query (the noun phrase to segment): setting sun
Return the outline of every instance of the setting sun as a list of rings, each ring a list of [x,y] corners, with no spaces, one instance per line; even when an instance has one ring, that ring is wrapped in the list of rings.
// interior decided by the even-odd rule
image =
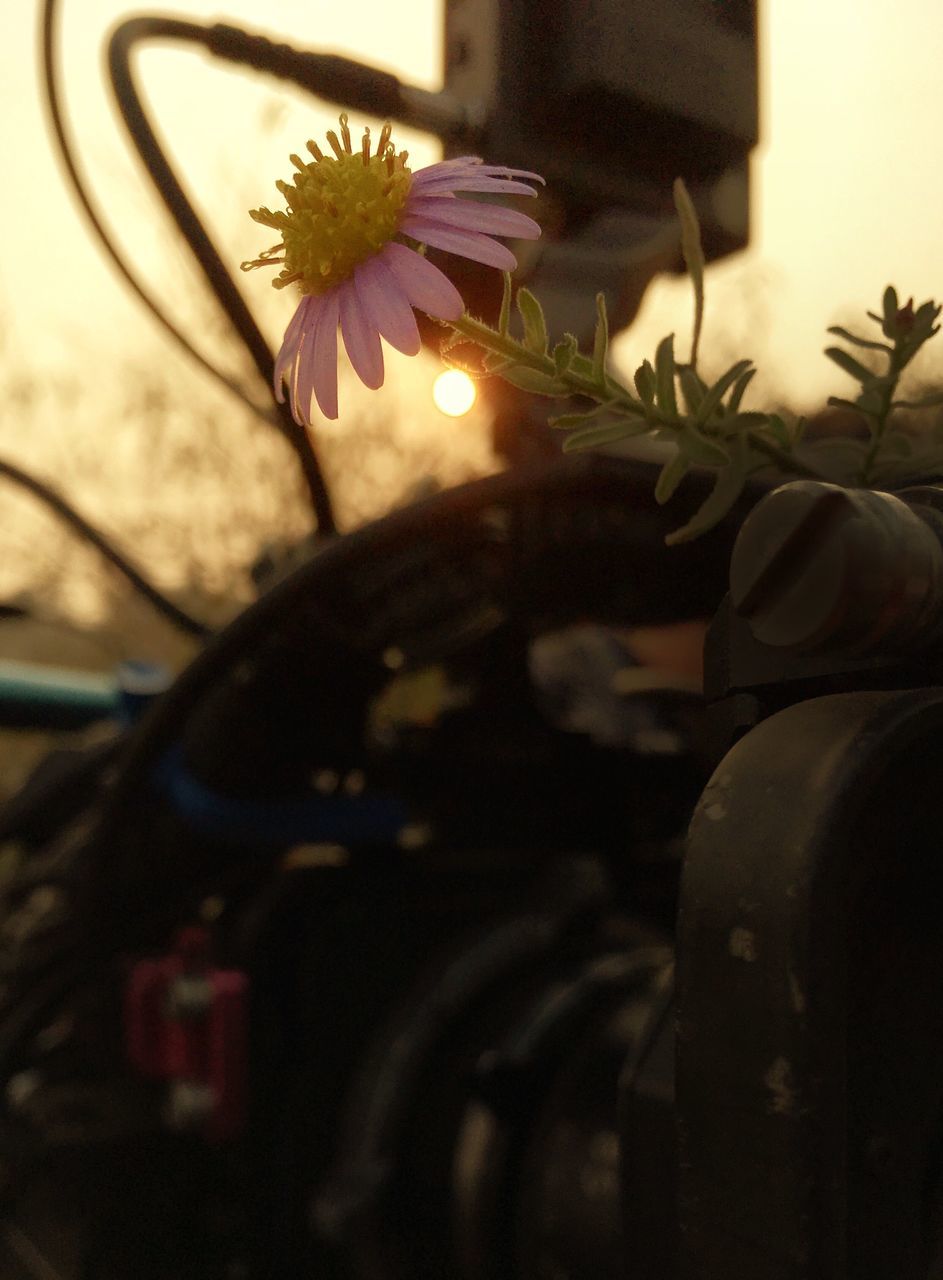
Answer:
[[[473,380],[469,375],[458,369],[448,369],[438,375],[433,386],[433,398],[438,410],[451,417],[459,417],[467,414],[474,404],[477,393]]]

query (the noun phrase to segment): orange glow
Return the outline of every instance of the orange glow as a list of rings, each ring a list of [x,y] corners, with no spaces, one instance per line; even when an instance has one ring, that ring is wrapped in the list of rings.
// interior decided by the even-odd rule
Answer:
[[[473,380],[465,373],[457,369],[448,369],[439,374],[433,386],[433,398],[436,405],[442,413],[452,417],[461,417],[470,411],[477,397],[477,392]]]

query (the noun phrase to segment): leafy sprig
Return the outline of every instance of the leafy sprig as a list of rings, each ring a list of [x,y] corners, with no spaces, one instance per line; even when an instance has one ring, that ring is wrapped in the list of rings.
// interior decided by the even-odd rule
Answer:
[[[511,333],[512,281],[506,274],[497,329],[465,314],[443,346],[443,356],[456,364],[455,348],[468,342],[482,351],[481,369],[468,371],[496,374],[526,392],[556,398],[580,398],[589,406],[551,419],[551,424],[565,433],[564,451],[602,447],[633,436],[646,436],[674,447],[656,480],[655,499],[666,503],[692,467],[706,467],[715,473],[710,495],[687,523],[667,536],[667,543],[680,543],[707,531],[728,513],[752,473],[773,469],[784,478],[811,477],[857,486],[889,481],[902,472],[943,473],[943,438],[934,437],[921,454],[908,435],[892,426],[896,411],[943,405],[943,392],[933,392],[914,402],[895,398],[901,374],[926,341],[937,332],[940,307],[929,301],[914,310],[912,301],[901,307],[893,287],[885,291],[881,315],[867,314],[880,325],[884,341],[863,338],[835,325],[827,331],[850,345],[885,357],[886,367],[877,373],[841,346],[828,347],[825,354],[860,384],[855,400],[832,397],[828,403],[853,409],[868,426],[868,440],[859,442],[844,435],[806,444],[802,417],[789,422],[778,413],[744,409],[743,400],[756,371],[751,359],[739,359],[710,384],[698,372],[697,361],[704,310],[704,256],[695,208],[681,179],[673,186],[683,255],[694,290],[694,322],[690,360],[678,362],[672,334],[661,340],[652,360],[642,360],[630,388],[612,373],[608,363],[609,327],[604,295],[597,295],[597,314],[592,355],[580,353],[576,337],[568,333],[552,346],[539,300],[526,287],[517,290],[516,305],[523,331],[520,339]],[[842,474],[836,475],[835,449],[828,455],[828,445],[841,445]]]
[[[829,327],[828,332],[861,349],[880,352],[885,359],[885,368],[877,373],[841,347],[827,347],[824,354],[861,385],[855,400],[832,396],[828,404],[855,410],[867,424],[869,439],[863,453],[858,478],[859,484],[870,485],[887,476],[891,477],[902,459],[914,456],[914,440],[902,431],[889,430],[891,413],[899,409],[920,409],[943,404],[943,394],[937,392],[917,401],[897,400],[896,395],[901,375],[927,340],[940,329],[936,322],[941,309],[930,300],[914,310],[912,298],[901,307],[895,288],[888,286],[884,293],[881,314],[867,312],[870,319],[880,325],[885,341],[863,338],[839,326]]]

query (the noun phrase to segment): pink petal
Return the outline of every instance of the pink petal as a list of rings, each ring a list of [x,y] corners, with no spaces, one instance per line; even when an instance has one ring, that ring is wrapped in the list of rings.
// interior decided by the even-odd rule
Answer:
[[[377,389],[383,384],[384,370],[380,338],[377,329],[367,317],[360,300],[354,279],[349,279],[338,287],[341,330],[349,357],[354,368],[363,383],[371,389]]]
[[[545,185],[545,180],[540,174],[506,166],[484,164],[481,169],[482,174],[490,177],[524,179]]]
[[[328,419],[336,419],[338,415],[337,386],[337,332],[339,308],[338,290],[334,289],[322,296],[317,328],[313,336],[312,355],[310,370],[310,387],[306,404],[310,408],[310,393],[312,390],[322,412]],[[310,422],[310,416],[306,413],[306,421]]]
[[[380,256],[410,303],[432,317],[445,320],[456,320],[464,313],[464,303],[458,290],[441,270],[412,249],[395,242],[390,242],[383,249]]]
[[[279,403],[284,403],[284,382],[286,373],[290,374],[291,367],[296,360],[311,313],[309,304],[316,300],[306,296],[301,299],[287,328],[275,362],[273,377],[273,384],[276,398]]]
[[[302,358],[305,353],[305,343],[306,339],[309,350],[312,344],[313,338],[311,333],[303,334],[300,345],[290,368],[288,380],[290,409],[295,422],[300,426],[305,421],[299,408],[298,393],[299,374]]]
[[[457,178],[453,176],[444,175],[430,179],[421,184],[414,178],[410,191],[424,197],[428,195],[458,192],[494,192],[499,194],[536,196],[537,192],[530,186],[523,182],[491,177],[471,176]]]
[[[388,342],[398,350],[407,355],[415,355],[420,351],[421,341],[417,325],[410,303],[403,290],[379,254],[356,267],[354,278],[358,296],[368,319]]]
[[[301,425],[310,423],[309,411],[313,373],[313,355],[320,305],[310,324],[302,330],[296,353],[289,373],[289,399],[292,415],[296,423]]]
[[[516,257],[505,246],[477,232],[445,229],[437,221],[422,217],[406,217],[401,224],[400,231],[422,243],[448,251],[478,262],[505,270],[514,270],[517,265]]]
[[[291,365],[285,373],[285,381],[288,385],[288,401],[292,409],[292,417],[301,427],[301,420],[298,416],[298,400],[296,394],[296,386],[298,379],[298,352],[296,352]],[[280,384],[275,384],[275,399],[282,405],[285,401],[285,393],[280,388]]]
[[[431,186],[448,185],[454,190],[465,190],[463,179],[473,180],[490,179],[508,183],[522,179],[544,183],[544,179],[536,173],[500,166],[484,165],[478,157],[459,157],[425,167],[412,176],[412,190],[424,195]]]
[[[540,227],[534,220],[520,212],[489,203],[463,200],[434,195],[435,196],[412,198],[406,203],[407,216],[419,216],[435,222],[444,227],[526,239],[537,239],[540,235]]]
[[[311,401],[314,388],[317,328],[323,310],[319,307],[317,320],[304,334],[298,356],[293,367],[290,389],[290,402],[294,419],[300,425],[311,425]]]

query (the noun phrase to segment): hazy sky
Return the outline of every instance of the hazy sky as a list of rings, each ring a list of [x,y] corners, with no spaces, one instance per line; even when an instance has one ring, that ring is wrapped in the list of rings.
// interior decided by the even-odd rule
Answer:
[[[766,360],[773,384],[788,385],[801,402],[829,390],[847,390],[820,355],[824,325],[875,303],[888,280],[920,297],[943,293],[943,251],[939,236],[943,189],[937,160],[939,121],[943,116],[943,6],[929,0],[763,0],[763,143],[756,153],[752,245],[748,253],[710,273],[707,342],[726,330],[749,341],[747,353]],[[1,212],[0,299],[8,344],[36,365],[63,361],[76,351],[84,361],[106,360],[110,345],[150,334],[148,322],[110,274],[79,221],[54,166],[42,121],[38,87],[34,3],[4,0],[4,39],[0,46],[0,128],[6,193]],[[228,71],[197,53],[177,48],[146,53],[141,68],[157,117],[209,220],[237,261],[258,251],[257,230],[243,219],[246,204],[273,198],[272,180],[286,173],[286,153],[329,125],[336,109],[308,98],[283,98],[277,85]],[[119,223],[124,244],[154,275],[168,300],[185,293],[183,256],[172,249],[158,208],[131,161],[103,89],[99,50],[105,31],[127,10],[119,0],[64,0],[66,91],[86,166]],[[199,0],[177,0],[174,12],[197,18],[228,17],[313,46],[348,52],[432,88],[440,75],[440,0],[322,2],[227,0],[221,9]],[[618,345],[627,360],[643,356],[667,327],[685,326],[687,309],[684,287],[669,281],[654,287],[637,325]],[[254,303],[263,294],[274,342],[284,317],[259,277],[248,288]],[[413,138],[411,148],[427,160],[435,153]],[[266,114],[275,125],[263,139],[259,121]]]
[[[713,269],[708,282],[709,336],[729,326],[745,344],[734,354],[760,357],[776,390],[785,390],[804,408],[830,392],[846,395],[853,384],[821,356],[825,325],[874,310],[887,283],[895,283],[903,297],[916,293],[919,300],[943,294],[943,180],[939,123],[943,115],[943,5],[933,0],[761,0],[761,145],[754,154],[753,235],[749,252]],[[680,285],[655,286],[634,331],[621,344],[631,356],[645,354],[653,339],[676,323]],[[943,345],[938,357],[931,343],[926,358],[943,366]]]
[[[17,198],[4,201],[0,222],[7,250],[0,258],[0,299],[13,306],[19,342],[35,351],[38,334],[53,357],[66,356],[77,327],[88,344],[115,325],[136,327],[140,308],[117,282],[88,235],[55,164],[45,128],[38,71],[38,4],[2,0],[6,38],[0,45],[0,135],[7,187]],[[258,229],[245,217],[248,205],[278,200],[273,180],[290,174],[287,152],[303,147],[304,139],[336,124],[337,108],[304,95],[287,96],[275,81],[231,70],[189,45],[149,46],[140,57],[141,79],[179,171],[185,176],[221,246],[236,262],[259,251]],[[125,249],[142,264],[171,308],[184,251],[176,252],[161,207],[129,153],[120,123],[116,121],[102,71],[102,47],[109,31],[122,17],[146,8],[116,0],[62,0],[62,63],[71,124],[97,195],[109,210]],[[408,18],[396,17],[390,4],[319,5],[291,0],[226,0],[221,8],[195,0],[174,4],[174,14],[205,22],[223,18],[294,42],[351,54],[399,73],[424,86],[436,87],[441,73],[438,0],[409,0]],[[408,139],[427,161],[437,156],[429,140]],[[272,294],[261,274],[249,292]],[[230,187],[234,175],[244,183],[238,192]],[[264,134],[260,121],[278,122]]]

